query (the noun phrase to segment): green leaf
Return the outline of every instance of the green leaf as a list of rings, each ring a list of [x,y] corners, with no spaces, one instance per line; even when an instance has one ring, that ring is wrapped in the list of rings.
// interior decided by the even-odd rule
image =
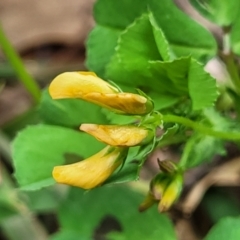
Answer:
[[[134,21],[135,18],[139,16],[144,12],[145,12],[147,8],[147,4],[148,0],[130,0],[132,1],[126,0],[117,1],[113,0],[98,0],[95,5],[94,8],[94,16],[97,23],[103,26],[107,26],[111,28],[123,29]]]
[[[158,110],[169,107],[178,102],[181,96],[188,94],[188,86],[187,77],[189,65],[190,58],[188,57],[177,59],[169,62],[155,61],[151,61],[147,63],[146,71],[139,70],[129,71],[122,67],[122,60],[120,63],[119,59],[115,56],[107,68],[107,73],[110,78],[120,84],[125,84],[129,86],[136,87],[142,90],[153,99],[155,105],[155,109],[159,109]]]
[[[193,110],[200,110],[200,109],[213,106],[218,94],[216,83],[216,81],[209,73],[205,72],[203,66],[195,60],[193,59],[192,58],[188,74],[188,82],[189,92],[192,102],[192,106]]]
[[[79,231],[66,230],[62,230],[56,234],[55,234],[49,238],[51,239],[49,240],[74,240],[78,239],[85,240],[89,240],[89,238],[84,236],[80,233],[79,232]]]
[[[88,69],[94,71],[99,76],[104,77],[105,70],[105,66],[107,65],[115,51],[115,47],[117,44],[117,40],[119,35],[121,31],[120,30],[107,27],[106,26],[96,25],[95,27],[88,36],[86,44],[87,54],[87,56],[86,65]]]
[[[150,22],[148,14],[144,14],[138,18],[122,32],[118,40],[118,44],[116,49],[116,53],[118,57],[120,62],[123,61],[123,65],[127,71],[133,71],[137,68],[143,72],[143,69],[147,70],[148,60],[159,60],[163,59],[160,54],[157,46],[155,41],[155,37],[153,34],[152,24]],[[156,36],[160,37],[162,35],[156,34]],[[158,29],[155,28],[156,33]]]
[[[225,130],[226,131],[235,131],[239,129],[239,123],[238,121],[234,121],[233,119],[223,115],[219,112],[213,108],[206,108],[205,110],[204,108],[203,114],[206,119],[211,126],[216,130],[221,131]]]
[[[194,167],[205,162],[210,162],[215,155],[225,155],[226,152],[223,140],[208,136],[196,133],[190,137],[186,143],[182,157],[180,161],[180,166],[183,166],[185,168],[189,168]],[[213,128],[215,130],[224,131],[233,131],[233,128],[236,132],[236,125],[233,121],[222,116],[215,110],[211,108],[207,109],[204,109],[203,114],[204,118],[202,121],[206,122],[204,124],[209,126],[209,128]]]
[[[215,55],[217,50],[217,45],[215,40],[212,34],[177,8],[173,1],[165,0],[149,0],[149,6],[150,10],[153,14],[158,25],[164,33],[174,53],[179,57],[191,55],[199,60],[205,61]]]
[[[156,82],[155,87],[156,91],[163,93],[169,93],[175,95],[187,95],[188,93],[188,71],[190,63],[191,58],[189,57],[181,57],[183,58],[176,59],[168,62],[156,61],[150,61],[149,64],[149,68],[151,71],[152,75]]]
[[[131,57],[127,55],[120,59],[115,56],[112,60],[107,69],[110,78],[115,81],[130,86],[136,86],[144,91],[145,93],[150,95],[156,103],[156,109],[161,109],[176,103],[181,98],[190,96],[192,103],[192,110],[199,110],[213,105],[218,95],[216,83],[216,80],[210,76],[206,71],[205,73],[203,66],[195,60],[188,57],[184,57],[170,61],[165,62],[157,60],[153,61],[144,61],[142,58],[142,68],[138,70],[138,68],[134,68],[136,64],[132,66]],[[130,48],[122,50],[122,47],[121,50],[130,53],[131,49]],[[123,64],[126,64],[131,69],[127,69]],[[148,64],[143,68],[147,70],[142,71],[144,64]],[[120,49],[118,55],[120,55]]]
[[[21,188],[25,190],[34,190],[54,184],[55,182],[52,176],[53,166],[62,165],[66,159],[70,160],[71,156],[75,160],[81,160],[97,152],[103,145],[90,136],[89,135],[61,127],[44,125],[38,125],[36,126],[30,126],[19,133],[13,143],[13,156],[15,172],[15,176]]]
[[[114,223],[115,228],[113,227],[109,229],[108,234],[114,231],[118,234],[118,240],[120,234],[123,239],[142,239],[155,240],[160,238],[166,240],[172,240],[176,239],[172,224],[171,224],[169,219],[165,215],[159,214],[155,207],[143,213],[139,213],[137,210],[138,205],[140,204],[144,197],[138,193],[125,187],[116,186],[110,187],[105,186],[100,188],[95,189],[85,194],[82,190],[76,188],[72,188],[68,197],[61,207],[59,213],[59,217],[62,231],[72,231],[79,232],[79,236],[83,236],[88,239],[96,238],[96,234],[100,232],[104,229],[104,223],[107,222]],[[117,239],[111,237],[109,239]]]
[[[179,144],[180,143],[185,142],[187,137],[186,136],[182,131],[179,131],[179,125],[175,124],[169,127],[164,127],[165,131],[161,137],[157,139],[157,144],[158,148],[159,148],[175,144]]]
[[[56,210],[65,197],[65,192],[63,191],[59,191],[59,189],[55,186],[53,187],[49,187],[35,191],[29,191],[24,193],[24,196],[27,200],[28,207],[29,207],[31,211],[34,211],[38,213],[45,213],[47,212]]]
[[[235,218],[233,217],[227,217],[222,219],[217,223],[217,224],[212,227],[207,235],[204,239],[205,240],[235,240],[240,239],[240,227],[239,229],[240,223],[240,217]]]
[[[190,3],[205,17],[211,21],[221,26],[230,26],[237,18],[238,12],[239,14],[240,2],[237,0],[220,0],[222,1],[216,0],[190,0]]]
[[[157,110],[161,110],[169,107],[175,104],[179,101],[179,96],[175,96],[171,94],[167,93],[168,94],[162,94],[164,93],[159,94],[158,92],[152,90],[148,92],[148,96],[153,100],[155,109]]]
[[[159,52],[163,60],[167,61],[171,59],[170,54],[170,50],[169,45],[162,30],[161,30],[157,24],[155,19],[153,15],[150,13],[149,15],[149,19],[153,29],[153,33],[156,44]]]
[[[209,162],[211,162],[214,156],[217,155],[222,155],[226,154],[226,152],[224,146],[223,141],[219,139],[215,139],[214,137],[205,136],[201,134],[196,133],[188,140],[185,146],[184,152],[180,161],[180,166],[184,167],[185,169],[188,168],[192,168],[204,163]]]
[[[121,0],[121,2],[116,1],[112,0],[99,0],[95,3],[94,10],[94,16],[97,23],[95,27],[89,35],[86,43],[87,49],[87,57],[86,64],[89,69],[96,72],[99,76],[104,77],[105,67],[110,60],[115,50],[117,43],[117,39],[122,30],[124,30],[127,26],[133,22],[135,18],[139,16],[146,11],[147,7],[147,1],[145,0],[140,1],[136,0],[129,1],[127,0]]]
[[[168,45],[161,30],[157,27],[155,22],[152,16],[150,15],[151,22],[149,19],[149,14],[144,14],[138,18],[122,32],[118,40],[118,44],[116,48],[116,52],[106,69],[106,75],[112,80],[125,85],[139,88],[148,94],[148,90],[154,89],[155,91],[157,82],[154,76],[153,78],[152,74],[149,68],[149,61],[154,61],[158,60],[169,59],[169,54]]]
[[[137,69],[133,72],[130,71],[130,72],[126,70],[123,64],[120,60],[119,56],[116,54],[114,54],[109,63],[106,67],[106,78],[111,80],[115,82],[120,85],[125,85],[129,87],[133,87],[137,88],[142,89],[142,86],[146,86],[145,80],[143,80],[147,78],[142,77],[142,75],[145,75],[145,71],[141,71],[136,68]],[[136,82],[138,78],[140,82]],[[146,93],[146,89],[144,92]],[[150,86],[152,85],[150,84],[149,84]]]
[[[170,138],[173,138],[176,133],[178,132],[179,128],[180,127],[176,124],[174,124],[174,125],[170,127],[166,130],[165,131],[158,140],[158,142],[165,141]]]
[[[94,104],[84,101],[80,99],[65,99],[53,100],[50,96],[47,90],[44,90],[42,98],[41,103],[39,108],[41,117],[44,122],[48,124],[52,124],[57,125],[78,128],[83,123],[107,123],[107,120],[105,116],[100,107]]]

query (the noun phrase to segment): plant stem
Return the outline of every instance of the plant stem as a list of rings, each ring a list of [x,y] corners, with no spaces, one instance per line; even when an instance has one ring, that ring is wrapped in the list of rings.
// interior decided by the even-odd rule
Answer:
[[[223,40],[223,51],[221,55],[222,59],[226,65],[226,67],[233,83],[236,91],[239,95],[240,93],[240,81],[238,69],[236,65],[234,60],[234,56],[231,50],[231,44],[230,40],[229,29],[228,28],[224,28],[223,31],[224,31]]]
[[[40,100],[41,92],[39,87],[35,81],[27,71],[21,59],[14,49],[13,47],[7,38],[1,26],[0,27],[0,46],[5,54],[6,57],[14,69],[19,79],[23,84],[28,91],[32,96],[35,103],[38,103]]]
[[[213,130],[214,129],[205,126],[199,123],[186,118],[173,115],[164,115],[163,114],[162,119],[164,122],[168,122],[179,123],[191,128],[204,134],[223,139],[228,140],[240,140],[240,133],[230,132],[225,132]]]
[[[197,138],[198,137],[191,137],[186,143],[181,157],[178,165],[183,171],[185,170],[189,159],[189,155],[191,152],[193,148],[194,150],[194,145],[196,144]]]

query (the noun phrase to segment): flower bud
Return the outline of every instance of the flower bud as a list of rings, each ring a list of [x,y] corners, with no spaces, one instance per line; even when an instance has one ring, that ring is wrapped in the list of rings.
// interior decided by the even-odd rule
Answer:
[[[179,197],[181,193],[182,189],[183,179],[182,175],[178,174],[177,174],[173,180],[170,183],[165,190],[162,198],[160,201],[158,206],[159,212],[164,212],[168,210]]]
[[[147,196],[139,208],[139,211],[144,211],[153,205],[154,203],[159,202],[159,201],[162,197],[165,190],[169,182],[168,175],[164,173],[159,173],[161,174],[157,174],[152,180],[150,184],[150,189],[147,195]]]
[[[153,139],[154,135],[154,134],[153,130],[145,128],[146,127],[139,127],[131,125],[107,125],[87,124],[82,124],[79,129],[93,136],[98,140],[112,146],[128,146],[128,147],[147,144],[148,143]]]
[[[161,171],[167,173],[172,173],[176,172],[177,168],[177,166],[172,162],[168,160],[160,161],[158,158],[157,161],[158,159],[158,164]]]
[[[158,174],[152,179],[152,180],[150,184],[150,189],[146,198],[139,208],[140,211],[146,210],[148,208],[156,202],[158,202],[158,208],[159,212],[164,212],[168,210],[178,198],[182,190],[183,177],[182,174],[175,172],[174,174],[170,173],[162,172]]]
[[[96,187],[100,185],[111,176],[114,171],[122,164],[127,156],[128,148],[124,148],[107,146],[102,150],[96,154],[88,158],[77,163],[67,165],[59,166],[54,167],[53,172],[53,178],[59,183],[67,184],[85,189],[91,189]]]

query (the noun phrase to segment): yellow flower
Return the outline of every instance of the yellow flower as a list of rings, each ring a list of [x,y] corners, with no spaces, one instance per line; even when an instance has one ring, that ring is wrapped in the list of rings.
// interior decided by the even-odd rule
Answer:
[[[128,148],[121,148],[108,146],[96,154],[84,160],[77,163],[67,165],[59,166],[54,167],[53,172],[53,178],[59,183],[67,184],[85,189],[91,189],[96,187],[102,184],[105,180],[109,178],[114,171],[121,165],[127,156]]]
[[[79,129],[93,136],[98,140],[112,146],[126,146],[130,147],[132,146],[143,145],[149,142],[153,139],[154,135],[153,131],[143,127],[138,127],[131,125],[107,125],[87,124],[82,124]]]
[[[139,211],[143,211],[147,209],[153,205],[154,203],[158,202],[158,208],[159,212],[164,212],[168,210],[178,198],[181,192],[183,179],[182,175],[178,173],[175,173],[174,175],[166,173],[158,173],[152,180],[150,185],[150,189],[147,196],[144,201],[139,207]]]
[[[50,94],[53,99],[70,98],[77,98],[85,100],[96,104],[109,109],[115,112],[120,114],[139,115],[143,115],[148,113],[153,110],[153,104],[150,100],[143,96],[137,94],[120,92],[118,89],[109,84],[105,81],[98,77],[92,72],[67,72],[59,75],[53,80],[49,87]]]

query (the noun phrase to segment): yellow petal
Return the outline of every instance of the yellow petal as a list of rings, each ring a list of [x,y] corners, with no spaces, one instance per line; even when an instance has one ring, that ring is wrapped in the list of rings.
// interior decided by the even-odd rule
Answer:
[[[67,184],[85,189],[90,189],[99,186],[121,165],[127,154],[127,148],[115,148],[108,146],[102,150],[89,158],[74,164],[59,166],[54,167],[53,172],[53,176],[55,180],[59,183]]]
[[[131,115],[143,115],[148,113],[152,111],[153,109],[153,103],[143,96],[137,94],[127,93],[114,93],[106,94],[97,92],[94,92],[84,95],[84,99],[86,100],[107,108],[117,113]]]
[[[118,92],[118,89],[107,83],[107,82],[96,76],[96,74],[92,72],[66,72],[57,76],[51,83],[49,87],[49,92],[51,96],[53,99],[70,98],[83,98],[83,94],[84,95],[91,92],[108,93],[114,93]]]
[[[148,143],[153,137],[153,135],[152,131],[150,131],[142,127],[138,127],[130,125],[107,125],[87,124],[82,124],[79,129],[93,136],[98,140],[112,146],[129,146],[127,147],[141,145]]]

